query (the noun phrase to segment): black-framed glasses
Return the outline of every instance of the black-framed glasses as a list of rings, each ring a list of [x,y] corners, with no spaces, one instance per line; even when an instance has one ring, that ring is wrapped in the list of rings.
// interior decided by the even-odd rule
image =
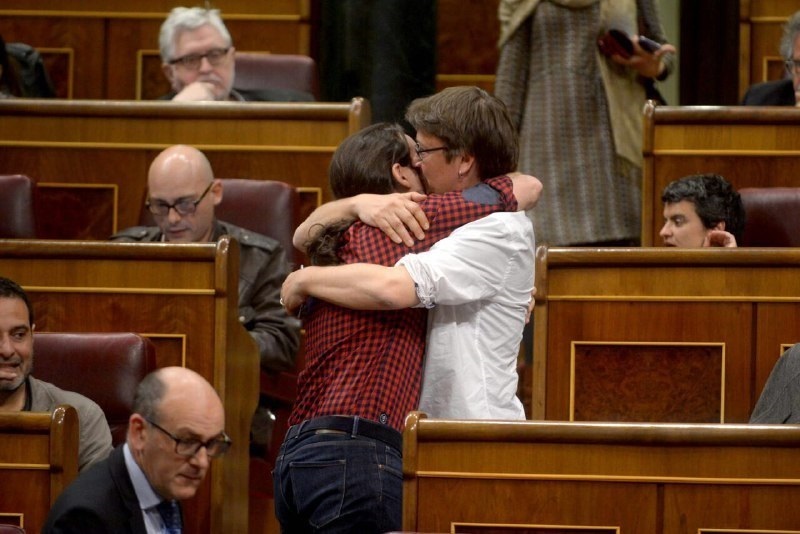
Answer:
[[[786,69],[790,74],[795,75],[800,75],[800,60],[794,59],[787,59],[784,63]]]
[[[145,204],[148,210],[154,215],[163,217],[168,215],[170,210],[174,208],[179,215],[184,216],[195,213],[197,205],[202,201],[210,190],[214,182],[212,181],[203,192],[199,198],[195,200],[185,199],[180,199],[176,202],[172,204],[159,200],[152,201],[148,199]]]
[[[230,47],[225,48],[215,48],[210,50],[203,54],[189,54],[178,58],[172,59],[168,63],[171,65],[177,65],[189,70],[199,70],[203,58],[207,59],[211,66],[217,66],[223,63],[227,58]]]
[[[415,144],[415,150],[420,160],[424,160],[426,155],[431,152],[443,150],[448,150],[448,146],[442,146],[430,148],[421,148],[419,143],[417,141]]]
[[[176,454],[186,457],[191,457],[197,454],[201,447],[205,447],[208,456],[212,458],[216,458],[226,453],[232,444],[232,441],[224,431],[216,437],[204,442],[195,438],[187,439],[179,438],[159,425],[149,419],[145,418],[148,423],[165,434],[175,442],[175,450]]]

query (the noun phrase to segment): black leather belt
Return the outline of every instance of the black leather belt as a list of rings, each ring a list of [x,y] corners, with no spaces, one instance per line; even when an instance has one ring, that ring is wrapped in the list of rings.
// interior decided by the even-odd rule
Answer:
[[[310,419],[289,428],[286,436],[286,440],[298,437],[309,432],[314,432],[322,430],[337,431],[356,436],[361,436],[381,441],[402,452],[402,435],[399,431],[382,424],[356,416],[322,416]]]

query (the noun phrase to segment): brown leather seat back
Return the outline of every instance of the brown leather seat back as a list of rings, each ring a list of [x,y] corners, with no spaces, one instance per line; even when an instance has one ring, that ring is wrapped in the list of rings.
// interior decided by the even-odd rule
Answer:
[[[293,232],[300,222],[300,197],[295,187],[281,181],[223,178],[223,200],[215,209],[216,218],[275,239],[282,245],[290,261],[296,269],[304,260],[304,255],[292,245]],[[155,225],[155,221],[149,211],[143,206],[140,218],[140,225]]]
[[[800,247],[800,188],[784,187],[767,187],[763,188],[744,188],[739,190],[746,214],[745,226],[740,246],[759,247]]]
[[[114,447],[125,441],[128,419],[131,413],[137,386],[144,376],[156,368],[155,347],[151,341],[134,333],[38,333],[34,334],[35,364],[33,374],[36,378],[49,382],[65,390],[77,392],[95,401],[103,410],[111,430]]]
[[[304,55],[260,53],[237,52],[235,58],[236,69],[234,87],[243,90],[258,90],[267,88],[284,89],[299,91],[311,94],[315,99],[319,99],[318,77],[316,64],[313,58]]]
[[[0,215],[0,238],[18,239],[23,238],[35,238],[35,229],[33,205],[33,182],[28,176],[18,175],[0,175]]]

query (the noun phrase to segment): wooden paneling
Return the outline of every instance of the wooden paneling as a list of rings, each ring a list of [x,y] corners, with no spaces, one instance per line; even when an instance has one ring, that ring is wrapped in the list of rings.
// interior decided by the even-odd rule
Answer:
[[[57,406],[53,413],[23,412],[0,412],[0,478],[4,487],[0,494],[0,523],[11,524],[22,527],[28,532],[40,532],[51,506],[62,491],[78,475],[79,425],[77,412],[73,406]]]
[[[369,104],[360,98],[350,103],[217,103],[176,104],[169,102],[12,100],[0,101],[0,163],[3,172],[21,173],[48,185],[37,200],[38,237],[56,239],[107,239],[112,231],[137,224],[146,195],[147,170],[154,157],[163,149],[173,144],[189,144],[203,151],[209,159],[215,174],[220,177],[277,180],[302,188],[303,214],[318,203],[330,199],[327,172],[332,154],[343,138],[370,123]]]
[[[662,244],[658,233],[663,223],[661,195],[665,186],[674,180],[690,174],[707,173],[721,174],[737,189],[749,187],[797,186],[796,170],[800,164],[800,109],[790,108],[718,107],[686,107],[654,106],[649,103],[645,106],[644,139],[644,163],[642,193],[642,244],[646,246]]]
[[[437,0],[437,68],[436,85],[437,91],[451,86],[468,85],[478,85],[492,94],[499,55],[497,44],[499,36],[498,6],[500,0]]]
[[[800,429],[796,426],[761,426],[702,424],[673,425],[669,424],[451,421],[429,420],[415,413],[408,417],[404,434],[404,493],[403,530],[410,532],[457,532],[525,534],[670,534],[728,532],[765,532],[798,533],[800,509],[793,504],[800,498]],[[469,525],[466,530],[455,525]]]
[[[37,331],[88,332],[130,331],[151,338],[157,345],[157,366],[180,365],[196,370],[215,387],[225,405],[226,429],[235,444],[223,458],[213,462],[208,476],[195,497],[186,503],[185,514],[187,532],[247,532],[248,514],[249,428],[257,401],[259,362],[257,346],[238,320],[238,245],[224,238],[217,243],[184,245],[0,240],[0,272],[21,284],[31,299],[36,319]],[[172,350],[161,351],[165,345]]]
[[[0,7],[0,32],[7,42],[24,42],[38,49],[66,49],[74,53],[74,70],[60,68],[50,71],[58,96],[82,99],[135,99],[139,51],[158,49],[158,35],[161,24],[176,3],[162,0],[143,0],[135,5],[119,0],[103,1],[59,0],[6,0]],[[279,0],[266,3],[253,0],[220,0],[212,3],[220,10],[237,49],[309,55],[310,31],[308,0]],[[161,74],[158,87],[169,89]],[[52,53],[45,51],[44,56],[49,65]]]
[[[537,252],[532,419],[569,420],[746,423],[771,370],[784,348],[800,341],[800,312],[800,251],[793,249],[589,249],[540,247]]]

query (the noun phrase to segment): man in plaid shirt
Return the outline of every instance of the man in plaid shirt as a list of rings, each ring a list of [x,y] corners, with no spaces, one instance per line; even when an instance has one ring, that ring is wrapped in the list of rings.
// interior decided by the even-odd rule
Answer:
[[[401,528],[402,461],[401,452],[403,418],[418,405],[426,325],[426,310],[419,309],[373,312],[351,310],[316,300],[304,310],[306,331],[306,367],[298,379],[298,397],[274,472],[276,514],[285,532],[384,532]],[[510,178],[501,174],[515,169],[518,149],[513,126],[503,103],[478,88],[454,88],[412,103],[408,115],[416,114],[417,141],[414,147],[431,194],[420,205],[430,226],[423,239],[413,244],[410,251],[423,251],[461,225],[496,211],[515,211],[517,207]],[[348,229],[338,256],[343,263],[366,262],[391,266],[410,250],[379,230],[358,222]],[[312,217],[302,228],[317,226]]]

